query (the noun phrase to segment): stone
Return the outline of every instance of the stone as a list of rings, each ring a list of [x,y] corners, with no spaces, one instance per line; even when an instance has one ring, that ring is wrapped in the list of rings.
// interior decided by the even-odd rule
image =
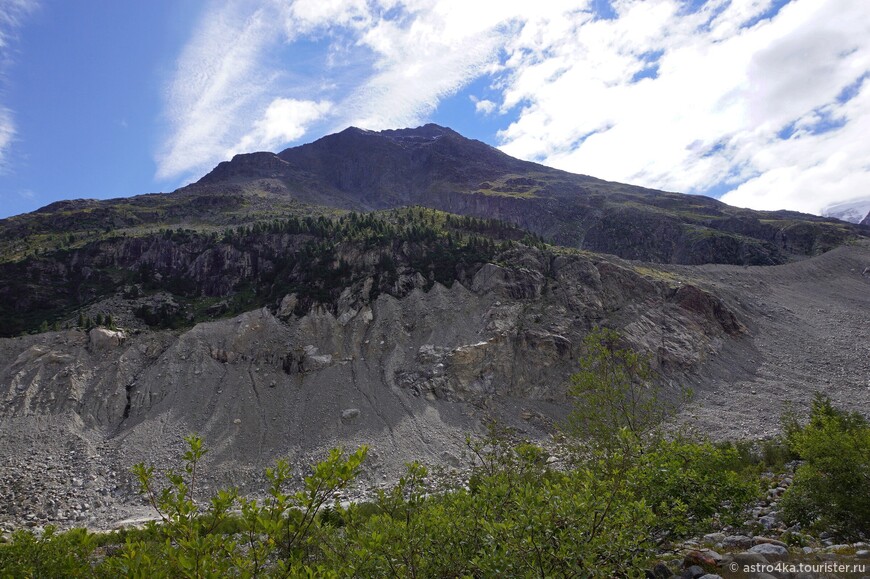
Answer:
[[[771,544],[776,545],[787,548],[788,546],[787,544],[781,541],[774,539],[762,536],[754,536],[753,541],[755,545],[767,543],[765,544]]]
[[[658,562],[654,567],[652,571],[652,575],[653,579],[669,579],[673,574],[670,568],[663,562]]]
[[[861,559],[870,559],[870,550],[863,549],[862,550],[858,550],[855,554],[856,558]]]
[[[759,518],[759,522],[767,531],[775,527],[777,523],[777,517],[774,515],[766,515]]]
[[[685,568],[696,566],[700,567],[706,570],[710,570],[715,569],[718,561],[706,553],[700,551],[694,550],[685,555],[682,566]]]
[[[722,555],[715,551],[710,549],[702,549],[701,552],[716,562],[717,566],[723,559]]]
[[[684,569],[680,575],[681,579],[696,579],[706,574],[706,571],[701,567],[697,565],[693,565],[689,567]]]
[[[768,559],[762,554],[755,552],[742,552],[734,555],[734,562],[741,566],[756,564],[758,563],[765,564],[769,563]]]
[[[698,579],[723,579],[720,575],[714,574],[706,574],[702,576]]]
[[[115,331],[102,328],[94,328],[89,331],[89,344],[91,348],[95,350],[115,348],[121,345],[126,338],[125,334],[121,331]]]
[[[748,548],[752,546],[753,542],[752,538],[744,535],[732,535],[726,537],[721,541],[723,546],[731,548]]]
[[[768,543],[761,543],[749,549],[749,553],[755,553],[763,555],[770,562],[774,562],[786,560],[789,556],[789,552],[787,548],[782,546]]]
[[[349,408],[341,411],[341,420],[344,422],[349,422],[355,420],[360,414],[360,410],[357,408]]]
[[[713,533],[707,534],[703,536],[703,541],[707,543],[714,544],[714,545],[719,544],[723,542],[726,536],[724,533],[720,533],[716,532],[718,533]]]

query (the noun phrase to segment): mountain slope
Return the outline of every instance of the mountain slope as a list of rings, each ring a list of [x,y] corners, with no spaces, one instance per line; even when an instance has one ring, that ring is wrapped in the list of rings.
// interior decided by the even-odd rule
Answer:
[[[866,197],[845,202],[834,204],[827,207],[821,212],[823,216],[835,218],[853,223],[861,223],[864,218],[870,211],[870,198]]]
[[[106,201],[66,201],[0,222],[0,353],[0,508],[0,521],[104,524],[116,519],[135,493],[128,467],[142,459],[166,467],[190,431],[202,433],[210,449],[206,467],[212,482],[259,483],[263,467],[281,455],[306,465],[330,446],[372,445],[364,480],[374,485],[416,458],[434,465],[461,465],[464,438],[493,417],[531,437],[546,437],[567,411],[566,385],[582,354],[582,340],[596,325],[618,329],[629,346],[649,356],[665,385],[694,387],[699,402],[683,407],[678,419],[709,434],[762,437],[773,433],[776,415],[784,401],[804,401],[817,389],[867,410],[867,328],[858,313],[870,308],[870,249],[860,226],[793,213],[763,213],[731,208],[711,199],[652,191],[571,174],[520,161],[441,127],[371,133],[352,129],[285,152],[237,156],[195,184],[172,193]],[[626,256],[706,266],[645,263],[580,249],[595,246]],[[570,247],[546,244],[536,233],[569,243]],[[741,265],[790,261],[770,268]]]
[[[794,256],[815,255],[837,246],[853,235],[867,233],[839,220],[785,211],[763,212],[734,208],[708,197],[661,192],[570,173],[515,159],[481,142],[467,139],[452,130],[430,124],[419,128],[376,132],[353,128],[274,155],[265,152],[239,156],[218,166],[190,189],[205,193],[215,186],[256,182],[282,185],[288,195],[309,203],[367,210],[417,204],[459,214],[495,218],[514,223],[556,244],[616,254],[625,258],[689,264],[705,263],[766,264],[782,263]]]

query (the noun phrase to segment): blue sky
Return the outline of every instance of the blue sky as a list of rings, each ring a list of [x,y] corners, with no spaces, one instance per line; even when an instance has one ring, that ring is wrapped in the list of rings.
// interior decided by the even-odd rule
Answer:
[[[788,208],[818,213],[835,204],[870,208],[870,22],[864,0],[550,0],[538,3],[515,0],[245,0],[119,2],[112,0],[0,0],[0,217],[30,211],[59,199],[116,197],[174,189],[200,177],[213,166],[239,152],[283,149],[353,125],[377,130],[437,122],[517,156],[580,173],[661,189],[713,195],[735,205],[766,209]]]

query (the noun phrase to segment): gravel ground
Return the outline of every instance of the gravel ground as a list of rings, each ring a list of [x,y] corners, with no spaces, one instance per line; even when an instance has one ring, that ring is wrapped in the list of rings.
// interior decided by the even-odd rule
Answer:
[[[721,296],[746,328],[745,334],[716,348],[684,384],[692,388],[696,397],[681,408],[676,422],[716,439],[761,439],[778,432],[780,413],[789,404],[799,410],[807,407],[815,392],[824,392],[840,406],[870,415],[870,329],[867,314],[870,309],[870,243],[842,247],[812,259],[775,267],[699,266],[655,266]],[[37,528],[49,524],[109,529],[123,521],[136,522],[155,514],[137,496],[128,465],[143,459],[162,468],[177,464],[189,424],[173,421],[171,409],[154,415],[148,428],[124,431],[84,428],[77,414],[5,416],[0,423],[0,458],[0,528],[8,529],[24,525]],[[440,402],[434,407],[421,398],[410,398],[398,407],[405,418],[385,422],[386,430],[372,417],[371,432],[380,431],[360,486],[348,497],[364,497],[368,488],[389,483],[402,462],[416,458],[461,469],[463,464],[461,433],[492,410],[460,402]],[[507,399],[492,401],[529,433],[544,437],[558,409],[553,405]],[[260,479],[263,460],[223,470],[219,479],[203,479],[208,488],[237,482],[245,489],[263,488],[251,483]],[[302,391],[297,413],[317,412],[331,382],[324,381]],[[263,377],[257,374],[253,395],[265,396],[262,417],[244,417],[244,421],[265,420],[270,409],[271,372],[264,364]],[[362,387],[346,405],[364,409],[367,400],[376,410],[394,402]],[[350,431],[346,420],[367,420],[365,413],[336,420],[328,443],[343,442],[351,448],[360,440],[340,438]],[[178,371],[198,375],[182,346],[172,346]],[[143,342],[142,359],[161,353],[167,346],[155,338],[153,344]],[[295,448],[291,429],[284,438],[272,442],[274,452]],[[230,447],[213,449],[212,460],[226,460],[234,451]],[[407,454],[424,447],[426,456],[394,456],[397,447]],[[314,456],[300,452],[293,457],[299,465],[310,463]],[[193,406],[214,403],[192,397],[188,403]],[[148,447],[148,440],[162,439],[160,446]],[[364,368],[363,361],[347,366]],[[123,387],[118,393],[123,407]],[[449,299],[441,307],[450,309]]]

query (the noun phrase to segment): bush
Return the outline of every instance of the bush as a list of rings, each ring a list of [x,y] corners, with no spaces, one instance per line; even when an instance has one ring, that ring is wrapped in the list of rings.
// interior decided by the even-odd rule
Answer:
[[[785,519],[832,532],[844,539],[866,538],[870,524],[870,426],[862,416],[834,408],[829,398],[816,394],[807,423],[803,424],[793,416],[786,418],[784,427],[789,445],[804,462],[798,467],[792,484],[782,498],[781,505]]]
[[[49,530],[40,539],[25,531],[14,534],[12,545],[0,546],[0,576],[94,577],[329,576],[397,577],[508,576],[515,577],[548,576],[621,577],[641,575],[660,542],[697,530],[729,504],[736,509],[750,493],[750,485],[733,471],[737,451],[682,440],[658,442],[640,452],[621,450],[636,443],[625,430],[619,435],[628,439],[610,451],[597,453],[570,468],[553,468],[544,449],[526,442],[512,443],[506,434],[493,431],[486,439],[468,444],[476,461],[467,484],[429,489],[427,469],[413,462],[397,486],[367,503],[343,505],[334,500],[335,491],[354,479],[366,451],[345,455],[336,450],[314,468],[300,492],[285,491],[290,469],[283,461],[267,471],[268,497],[260,502],[238,498],[232,489],[198,502],[195,497],[198,464],[205,451],[199,438],[190,437],[182,473],[168,472],[168,487],[159,488],[151,467],[135,467],[143,491],[162,519],[143,531],[102,536],[79,530],[56,534]],[[108,550],[100,545],[122,540],[124,544]]]
[[[57,533],[54,527],[48,526],[39,538],[28,530],[20,530],[13,533],[11,545],[0,545],[0,577],[67,577],[72,578],[93,576],[90,557],[97,545],[93,535],[82,529],[76,529],[63,533]]]
[[[377,512],[369,516],[359,516],[354,505],[341,513],[345,524],[341,547],[328,549],[329,567],[338,571],[340,576],[399,577],[507,576],[511,577],[552,576],[614,577],[636,575],[651,555],[653,545],[648,531],[654,514],[645,503],[632,495],[624,479],[601,479],[590,468],[577,468],[562,473],[547,466],[543,449],[527,443],[511,444],[498,435],[470,446],[480,460],[474,468],[468,488],[456,488],[430,495],[423,484],[428,472],[418,464],[411,464],[406,475],[391,492],[383,492],[375,503]]]
[[[709,528],[715,519],[724,524],[735,524],[741,520],[740,516],[745,506],[760,495],[760,480],[745,468],[735,445],[715,445],[709,442],[696,442],[677,437],[672,440],[660,439],[645,452],[639,455],[626,474],[634,494],[649,504],[656,516],[653,528],[657,541],[685,537]]]
[[[568,421],[568,432],[578,438],[580,460],[590,465],[600,478],[628,480],[627,490],[634,499],[648,504],[656,518],[650,531],[658,542],[686,536],[708,526],[714,517],[726,522],[734,522],[745,505],[759,494],[760,483],[747,466],[748,449],[730,444],[718,446],[706,441],[694,441],[680,435],[666,436],[660,427],[665,418],[675,410],[675,402],[690,396],[688,390],[668,397],[651,369],[649,358],[630,349],[617,332],[609,329],[599,329],[589,333],[584,342],[585,355],[579,372],[573,376],[569,393],[574,399],[574,409]]]

